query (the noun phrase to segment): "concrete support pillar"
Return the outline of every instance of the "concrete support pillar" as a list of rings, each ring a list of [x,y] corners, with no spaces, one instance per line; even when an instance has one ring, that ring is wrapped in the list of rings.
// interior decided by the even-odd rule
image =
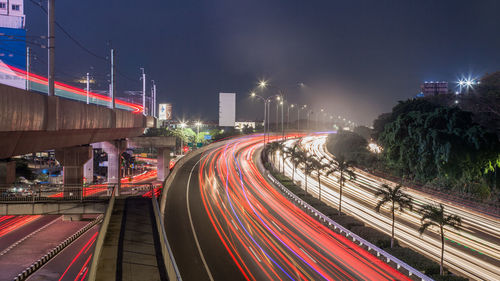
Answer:
[[[65,198],[81,199],[83,195],[83,165],[90,159],[92,150],[90,146],[78,146],[76,147],[71,147],[59,149],[55,149],[55,156],[57,160],[63,167],[63,179],[64,189],[63,194]]]
[[[94,164],[93,149],[91,149],[91,157],[84,165],[84,178],[86,179],[86,183],[90,185],[93,181],[94,169]]]
[[[9,160],[5,161],[0,161],[0,185],[6,185],[11,184],[15,182],[16,170],[16,165],[15,161],[12,161]]]
[[[157,148],[158,152],[157,165],[157,179],[160,181],[164,181],[164,180],[168,175],[170,171],[169,167],[171,156],[172,149],[167,147],[159,147],[161,148]]]
[[[58,149],[55,150],[55,157],[63,167],[63,174],[64,172],[63,181],[64,185],[72,185],[81,187],[83,184],[83,166],[91,157],[91,153],[92,151],[90,146],[76,146],[78,147],[73,147]]]
[[[99,147],[107,154],[108,158],[107,180],[108,184],[117,184],[120,188],[120,182],[121,176],[120,172],[121,168],[121,155],[126,149],[127,142],[122,140],[118,140],[114,141],[106,142],[99,143]],[[116,194],[119,195],[119,187]]]

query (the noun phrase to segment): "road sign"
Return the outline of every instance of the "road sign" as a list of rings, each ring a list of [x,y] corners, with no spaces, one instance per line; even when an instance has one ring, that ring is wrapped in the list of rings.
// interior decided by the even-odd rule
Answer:
[[[199,148],[203,146],[203,143],[197,143],[197,147]]]
[[[212,136],[207,134],[208,135],[204,135],[204,139],[207,140],[211,140],[212,138]]]

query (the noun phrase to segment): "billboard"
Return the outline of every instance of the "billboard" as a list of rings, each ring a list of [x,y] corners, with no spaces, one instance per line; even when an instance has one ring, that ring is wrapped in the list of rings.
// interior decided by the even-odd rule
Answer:
[[[27,58],[26,49],[26,32],[24,29],[20,29],[0,27],[0,34],[2,34],[2,39],[0,51],[0,83],[22,89],[26,89],[26,56]],[[7,17],[2,17],[1,20],[9,19]],[[0,25],[6,25],[3,20]]]
[[[161,103],[163,104],[159,104],[159,114],[158,116],[159,120],[171,120],[172,118],[172,104],[168,103]]]
[[[235,120],[236,108],[235,101],[236,103],[235,93],[220,93],[219,96],[219,126],[224,127],[234,127],[235,125]]]

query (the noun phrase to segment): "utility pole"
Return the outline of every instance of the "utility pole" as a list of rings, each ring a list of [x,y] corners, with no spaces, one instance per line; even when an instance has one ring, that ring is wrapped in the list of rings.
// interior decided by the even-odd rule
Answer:
[[[30,70],[30,47],[27,47],[26,50],[26,90],[29,91],[30,89]]]
[[[266,127],[267,111],[267,99],[264,99],[264,119],[263,124],[264,140],[264,147],[266,144]]]
[[[143,102],[142,104],[143,106],[143,115],[146,115],[146,76],[144,70],[144,68],[141,68],[142,74],[142,78],[141,78],[143,82],[142,98]]]
[[[156,85],[154,80],[151,80],[152,84],[151,93],[151,108],[150,115],[154,117],[156,117]]]
[[[87,71],[86,76],[86,90],[87,104],[89,104],[89,95],[90,85],[89,74]]]
[[[54,86],[55,76],[55,70],[54,66],[55,60],[54,58],[55,54],[55,0],[48,0],[48,7],[47,11],[48,17],[48,96],[55,96],[55,90]]]
[[[114,109],[115,109],[115,80],[114,61],[114,49],[111,49],[110,59],[111,65],[111,80],[110,95],[112,100],[111,103],[111,108]]]

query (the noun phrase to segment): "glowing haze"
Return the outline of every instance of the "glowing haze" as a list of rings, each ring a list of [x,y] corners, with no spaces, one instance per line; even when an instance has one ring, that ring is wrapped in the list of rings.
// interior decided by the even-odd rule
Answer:
[[[382,1],[362,0],[344,1],[261,0],[243,1],[220,0],[206,1],[187,0],[179,1],[101,1],[57,1],[55,19],[87,47],[105,57],[112,45],[116,50],[116,59],[119,70],[137,81],[131,81],[122,76],[117,76],[118,90],[140,90],[139,67],[144,67],[149,78],[154,79],[158,86],[158,102],[173,102],[174,116],[217,120],[219,92],[237,92],[237,119],[262,118],[261,104],[246,98],[261,77],[269,80],[270,85],[286,88],[289,99],[294,103],[309,104],[316,108],[323,107],[334,115],[341,115],[361,123],[368,123],[381,112],[388,110],[398,101],[418,94],[421,81],[429,80],[455,81],[463,74],[481,75],[499,69],[500,53],[500,17],[496,14],[500,9],[500,2],[495,0],[469,1],[462,0]],[[73,79],[70,75],[81,77],[87,72],[93,73],[100,89],[106,89],[108,65],[81,50],[66,38],[62,32],[57,31],[56,36],[58,76],[62,82]],[[30,1],[26,1],[27,27],[30,36],[46,35],[46,15]],[[33,63],[33,69],[43,76],[46,68],[43,62],[46,50],[34,48],[41,60]],[[298,83],[304,83],[306,87],[297,87]]]

